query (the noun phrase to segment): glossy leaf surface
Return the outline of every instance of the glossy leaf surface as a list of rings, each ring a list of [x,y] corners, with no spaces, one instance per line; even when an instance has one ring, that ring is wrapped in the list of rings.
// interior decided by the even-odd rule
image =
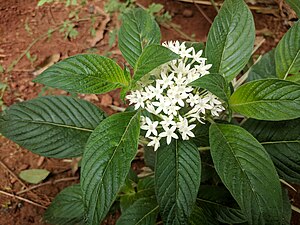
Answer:
[[[278,225],[282,223],[282,199],[280,182],[274,166],[269,155],[258,141],[252,135],[242,128],[238,126],[225,124],[212,124],[210,128],[210,138],[211,152],[215,167],[222,181],[240,206],[249,224],[253,225],[270,224]]]
[[[87,217],[88,224],[93,225],[98,225],[105,217],[116,198],[118,193],[123,185],[129,170],[131,166],[131,162],[134,158],[136,154],[138,146],[138,141],[140,129],[140,113],[136,111],[115,114],[103,120],[93,132],[90,137],[86,145],[82,161],[81,180],[81,184]]]
[[[186,224],[191,213],[197,196],[197,191],[200,185],[201,167],[200,155],[197,147],[190,141],[174,140],[168,146],[165,142],[157,151],[156,156],[155,180],[157,200],[159,204],[161,214],[164,224]]]
[[[242,0],[226,0],[218,14],[214,20],[209,32],[206,47],[205,49],[208,62],[212,64],[211,73],[215,73],[224,74],[226,79],[230,82],[242,70],[250,58],[252,50],[253,50],[255,34],[254,22],[253,17],[246,3]]]
[[[86,101],[65,96],[44,96],[28,101],[16,104],[12,106],[2,113],[0,117],[0,133],[20,145],[37,154],[48,157],[61,158],[69,158],[82,155],[86,143],[91,133],[96,127],[105,117],[104,113],[94,105]]]
[[[233,111],[237,112],[251,118],[262,120],[270,120],[274,121],[283,120],[287,120],[296,118],[300,117],[300,84],[288,81],[276,79],[266,79],[249,82],[243,85],[234,92],[231,97],[229,103]]]

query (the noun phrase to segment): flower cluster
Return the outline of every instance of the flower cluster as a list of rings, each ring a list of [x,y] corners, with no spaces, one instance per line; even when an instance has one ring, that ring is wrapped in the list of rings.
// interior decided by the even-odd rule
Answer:
[[[142,122],[141,129],[146,130],[146,137],[150,139],[148,146],[154,146],[154,151],[159,147],[161,138],[166,138],[167,145],[171,143],[172,138],[177,139],[179,133],[183,140],[187,140],[191,137],[195,136],[192,131],[196,126],[197,121],[203,124],[207,115],[217,117],[224,109],[220,100],[210,92],[203,90],[200,91],[187,85],[202,76],[209,74],[210,64],[206,64],[206,58],[201,57],[202,50],[196,52],[193,47],[187,48],[184,42],[182,43],[176,42],[171,42],[163,43],[163,45],[182,57],[178,60],[174,60],[162,65],[145,76],[139,81],[137,90],[131,92],[131,94],[126,96],[130,105],[134,105],[135,109],[144,108],[152,115],[148,117],[142,117]]]

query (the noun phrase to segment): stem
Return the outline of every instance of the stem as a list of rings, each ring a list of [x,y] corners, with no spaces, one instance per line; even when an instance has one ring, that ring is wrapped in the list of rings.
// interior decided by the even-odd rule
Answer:
[[[210,146],[205,146],[207,147],[199,147],[198,150],[201,151],[206,151],[210,150]]]

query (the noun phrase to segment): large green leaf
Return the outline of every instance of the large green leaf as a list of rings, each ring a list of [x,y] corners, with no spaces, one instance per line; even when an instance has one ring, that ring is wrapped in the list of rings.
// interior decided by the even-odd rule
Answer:
[[[175,140],[168,145],[165,143],[157,150],[156,159],[155,178],[156,194],[160,209],[161,214],[164,224],[183,225],[187,223],[197,196],[197,191],[200,185],[201,168],[201,164],[199,152],[195,144],[190,141]]]
[[[82,161],[81,180],[81,184],[87,217],[87,221],[89,225],[97,225],[104,219],[112,204],[115,200],[120,189],[123,185],[131,165],[131,162],[134,158],[136,154],[138,146],[138,141],[140,129],[140,112],[133,111],[115,114],[102,121],[96,129],[92,133],[87,143],[84,153]]]
[[[105,117],[103,112],[94,105],[86,101],[64,96],[44,96],[28,101],[16,104],[12,106],[1,114],[0,119],[0,133],[20,145],[37,154],[48,157],[61,158],[69,158],[79,156],[83,153],[84,146],[93,130]]]
[[[124,74],[123,70],[119,67],[117,63],[110,59],[105,57],[93,54],[85,54],[83,55],[78,55],[70,57],[52,66],[46,70],[36,78],[35,77],[34,82],[38,82],[50,87],[62,89],[66,91],[80,93],[84,93],[88,94],[92,93],[97,94],[104,93],[121,87],[125,87],[129,85],[128,78]]]
[[[160,40],[161,36],[159,27],[152,16],[149,15],[145,10],[138,8],[139,9],[134,9],[130,11],[123,15],[122,22],[119,32],[119,39],[118,37],[119,49],[121,50],[122,54],[129,64],[134,68],[136,63],[142,52],[145,47],[151,44],[160,44]]]
[[[156,219],[159,209],[157,202],[155,198],[140,198],[131,205],[121,216],[118,220],[116,224],[117,225],[154,225],[156,221]]]
[[[240,206],[250,225],[254,225],[269,224],[278,225],[282,224],[282,197],[279,179],[274,166],[268,154],[262,146],[252,135],[242,128],[238,126],[225,124],[212,124],[210,128],[210,138],[211,152],[215,167],[222,181]]]
[[[276,79],[265,79],[250,82],[243,85],[235,91],[231,97],[229,102],[232,110],[248,117],[263,120],[270,120],[274,121],[294,119],[300,117],[300,84],[288,81]]]
[[[44,220],[48,223],[55,225],[67,225],[84,224],[84,206],[83,204],[81,188],[79,184],[75,184],[77,185],[70,186],[66,188],[57,195],[51,204],[47,209],[44,215]]]
[[[231,195],[226,188],[217,186],[212,186],[202,185],[199,190],[197,200],[197,205],[201,207],[207,211],[210,211],[210,214],[219,221],[223,223],[233,224],[246,222],[245,216],[240,209],[231,203],[235,203]]]
[[[135,69],[134,80],[137,81],[141,78],[146,74],[150,72],[154,69],[163,64],[168,62],[179,58],[179,55],[178,55],[169,49],[163,46],[155,44],[153,44],[146,47],[145,48],[135,64]]]
[[[147,177],[140,180],[139,181],[137,185],[135,184],[132,185],[132,190],[124,194],[120,197],[120,206],[122,213],[134,203],[137,199],[142,198],[149,197],[153,197],[155,196],[155,192],[154,185],[155,187],[154,181],[154,177]]]
[[[248,75],[248,79],[247,80],[249,81],[261,79],[270,78],[277,78],[275,64],[275,51],[274,49],[263,55],[259,61],[251,67]]]
[[[270,155],[280,177],[287,181],[300,184],[300,123],[300,119],[298,119],[287,121],[272,122],[268,121],[260,121],[252,119],[248,119],[242,126],[251,133],[264,147]]]
[[[286,79],[287,78],[289,74],[299,74],[300,72],[300,20],[293,25],[283,37],[277,45],[275,55],[276,69],[278,77],[282,79]]]
[[[230,81],[243,69],[251,56],[254,44],[255,34],[254,22],[252,14],[243,0],[226,0],[214,21],[210,29],[205,50],[208,61],[212,66],[209,72],[224,74],[227,80]]]
[[[205,225],[219,225],[219,223],[215,216],[209,209],[200,207],[201,206],[195,205],[193,208],[193,210],[191,215],[189,219],[189,225],[200,225],[198,224]]]
[[[300,17],[300,0],[285,0],[291,7],[296,13],[299,19]]]
[[[209,91],[221,99],[227,102],[230,95],[230,92],[228,83],[221,74],[209,74],[199,78],[188,85],[205,89]]]

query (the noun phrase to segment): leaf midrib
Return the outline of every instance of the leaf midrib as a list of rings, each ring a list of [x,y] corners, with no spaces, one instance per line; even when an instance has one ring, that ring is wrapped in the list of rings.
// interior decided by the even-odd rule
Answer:
[[[254,198],[257,203],[258,206],[260,210],[258,211],[263,212],[259,203],[257,195],[254,193],[256,193],[253,188],[251,181],[250,183],[250,179],[247,174],[247,173],[243,172],[245,171],[240,168],[244,168],[241,165],[241,164],[237,158],[234,153],[234,151],[230,144],[227,141],[227,140],[220,129],[217,125],[215,125],[218,130],[219,130],[221,135],[224,140],[226,140],[225,142],[229,148],[231,152],[234,157],[234,158],[238,164],[240,169],[247,179],[250,185],[248,186],[250,186],[252,191],[254,195]]]
[[[267,100],[260,100],[247,102],[236,104],[231,104],[231,106],[243,106],[252,104],[263,103],[287,103],[285,102],[290,103],[292,101],[299,102],[300,104],[300,99],[283,99],[271,100],[265,99]]]
[[[157,206],[151,210],[147,213],[138,221],[136,221],[138,222],[134,224],[136,225],[140,224],[140,222],[141,222],[147,217],[154,212],[160,207],[158,206]]]
[[[300,49],[299,49],[296,55],[292,61],[289,67],[288,68],[288,69],[285,74],[283,79],[285,80],[287,77],[294,64],[300,53]]]
[[[116,153],[120,146],[124,141],[124,137],[126,133],[127,135],[128,129],[132,121],[136,116],[138,113],[137,111],[136,114],[133,116],[132,116],[127,125],[124,132],[121,137],[120,140],[117,145],[114,149],[113,155],[112,155],[107,164],[103,173],[101,180],[99,181],[100,187],[102,186],[103,182],[102,182],[104,178],[106,175],[107,170],[109,167],[112,161],[113,160]],[[96,193],[97,191],[96,196],[98,196],[99,192],[99,188],[97,188]],[[95,203],[96,206],[97,206],[99,199],[98,197]],[[94,218],[94,214],[93,212],[93,216]],[[111,206],[113,203],[112,201]],[[118,194],[117,192],[116,195]],[[96,209],[96,207],[94,208]]]
[[[78,130],[86,132],[93,132],[93,129],[78,127],[70,125],[57,123],[45,121],[41,121],[27,120],[14,119],[14,121],[22,122],[27,123],[40,124],[44,125],[48,125],[56,127],[61,127],[71,129]]]

